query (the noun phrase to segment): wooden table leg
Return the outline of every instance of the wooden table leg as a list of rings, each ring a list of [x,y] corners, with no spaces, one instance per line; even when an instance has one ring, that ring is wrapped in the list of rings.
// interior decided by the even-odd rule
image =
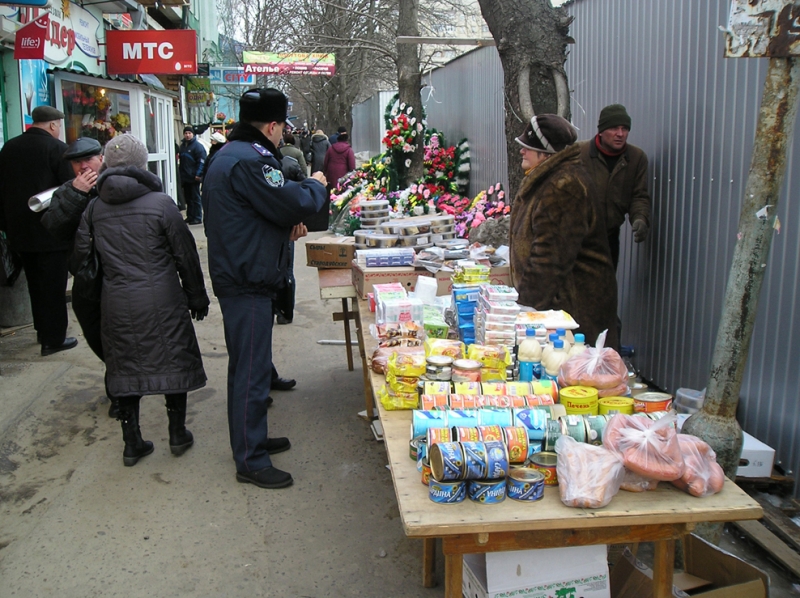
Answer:
[[[423,587],[430,588],[436,585],[435,575],[436,547],[436,538],[423,538]]]
[[[445,554],[445,598],[462,598],[463,555],[459,553],[457,554]]]
[[[369,368],[367,363],[363,328],[358,304],[356,299],[352,299],[352,311],[354,318],[362,367],[362,371],[365,399],[367,421],[372,421],[374,418],[374,403]]]
[[[342,298],[343,316],[345,341],[348,367],[348,371],[353,371],[354,367],[351,343],[350,318],[351,313],[348,308],[347,298]]]
[[[675,539],[658,541],[654,542],[655,548],[653,571],[653,598],[670,598],[672,594],[675,545]]]

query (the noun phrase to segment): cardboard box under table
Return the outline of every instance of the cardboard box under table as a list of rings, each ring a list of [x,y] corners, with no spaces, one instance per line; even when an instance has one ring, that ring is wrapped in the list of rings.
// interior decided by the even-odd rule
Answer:
[[[605,508],[593,510],[567,507],[561,503],[558,488],[546,487],[542,501],[522,503],[508,499],[497,505],[476,504],[469,501],[451,505],[433,503],[428,496],[428,487],[422,484],[415,462],[409,458],[409,434],[412,411],[387,411],[378,403],[378,409],[403,528],[407,536],[423,539],[423,586],[434,586],[435,540],[441,538],[445,562],[445,598],[461,598],[463,570],[463,555],[505,551],[650,541],[655,543],[654,598],[666,598],[671,595],[675,540],[692,531],[697,522],[719,522],[761,518],[762,510],[758,503],[727,479],[721,493],[701,499],[691,496],[666,483],[660,484],[657,490],[644,493],[620,492]],[[374,317],[360,299],[359,306],[363,325],[368,327]],[[372,388],[375,394],[384,383],[384,377],[369,371]],[[377,343],[368,334],[365,338],[365,352],[371,356]]]

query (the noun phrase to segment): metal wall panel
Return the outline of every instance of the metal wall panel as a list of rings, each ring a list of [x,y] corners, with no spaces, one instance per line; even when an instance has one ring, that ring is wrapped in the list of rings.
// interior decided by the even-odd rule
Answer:
[[[651,234],[645,244],[634,244],[628,223],[623,230],[622,255],[618,272],[623,343],[636,347],[635,362],[645,376],[670,392],[680,387],[703,388],[707,381],[737,233],[740,207],[749,166],[766,66],[765,59],[723,59],[724,37],[717,27],[726,25],[730,0],[671,0],[577,0],[567,7],[575,19],[570,30],[577,43],[571,47],[567,65],[574,121],[584,140],[594,136],[599,110],[611,103],[624,103],[633,120],[629,141],[643,148],[649,156],[653,218]],[[773,240],[737,416],[744,429],[776,449],[776,459],[793,472],[800,470],[800,366],[800,315],[796,315],[800,261],[800,211],[796,172],[800,172],[800,152],[791,152],[778,210],[782,231]]]
[[[351,144],[355,153],[367,152],[371,158],[383,152],[382,139],[385,133],[384,115],[387,104],[397,92],[393,91],[379,91],[365,101],[353,106],[352,111],[353,124],[351,138]]]

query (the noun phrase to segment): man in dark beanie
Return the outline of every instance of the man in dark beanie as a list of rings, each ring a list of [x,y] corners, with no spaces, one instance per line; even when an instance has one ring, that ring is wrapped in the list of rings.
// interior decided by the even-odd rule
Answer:
[[[635,242],[640,243],[646,239],[650,224],[651,202],[647,187],[648,160],[646,154],[638,147],[628,144],[627,140],[631,127],[631,119],[623,105],[613,104],[602,109],[598,121],[598,133],[593,140],[581,142],[581,159],[592,179],[599,195],[606,204],[606,222],[608,229],[608,239],[615,270],[618,264],[620,249],[620,228],[627,214],[633,230]]]
[[[532,117],[524,132],[516,140],[520,145],[521,163],[525,176],[512,206],[509,230],[510,263],[512,280],[519,294],[519,303],[540,310],[565,310],[576,320],[588,343],[594,344],[600,332],[609,329],[606,346],[618,348],[616,320],[617,286],[608,246],[604,212],[593,191],[592,182],[581,163],[579,146],[574,145],[577,135],[571,124],[560,116],[545,114]]]
[[[186,222],[191,225],[202,223],[202,209],[200,191],[200,184],[203,178],[203,173],[207,154],[205,149],[196,138],[194,127],[187,125],[184,129],[183,139],[179,147],[180,173],[181,184],[183,189],[184,199],[187,205],[187,213]]]
[[[208,261],[213,290],[219,301],[223,316],[228,357],[228,415],[230,439],[239,482],[251,483],[263,488],[281,488],[293,484],[292,475],[273,466],[270,455],[288,450],[291,446],[288,438],[268,438],[267,408],[271,402],[270,389],[290,389],[295,382],[278,378],[272,363],[272,332],[275,310],[273,304],[287,287],[290,244],[307,233],[302,221],[323,209],[327,197],[325,176],[318,172],[300,182],[287,180],[281,169],[281,155],[278,148],[287,120],[288,98],[276,88],[249,89],[240,99],[239,123],[228,136],[228,142],[215,156],[205,176],[202,197],[206,214],[205,225],[208,242]]]

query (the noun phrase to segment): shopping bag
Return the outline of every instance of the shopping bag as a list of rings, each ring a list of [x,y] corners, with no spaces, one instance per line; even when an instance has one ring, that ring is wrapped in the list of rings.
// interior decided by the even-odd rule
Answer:
[[[4,232],[0,232],[0,259],[2,259],[2,271],[0,271],[1,283],[5,286],[13,286],[22,271],[22,262],[20,256],[10,248]]]

